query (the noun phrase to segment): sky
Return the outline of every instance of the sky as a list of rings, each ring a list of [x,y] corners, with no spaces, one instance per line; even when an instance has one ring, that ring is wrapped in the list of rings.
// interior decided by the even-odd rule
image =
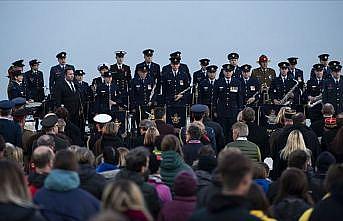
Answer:
[[[143,60],[142,50],[152,47],[155,51],[154,60],[162,66],[169,63],[168,57],[171,52],[182,51],[182,62],[187,64],[192,72],[199,69],[199,58],[209,58],[212,64],[220,66],[227,62],[227,54],[231,52],[239,52],[241,65],[247,63],[257,68],[256,62],[260,54],[266,54],[271,60],[270,66],[277,69],[277,63],[283,61],[292,56],[300,57],[298,67],[304,70],[305,79],[307,79],[312,65],[318,62],[318,54],[329,53],[331,59],[343,60],[343,46],[342,42],[343,30],[343,1],[156,1],[0,1],[0,84],[1,88],[0,99],[7,98],[6,88],[8,83],[7,69],[14,60],[25,59],[25,71],[29,68],[28,61],[36,58],[43,62],[41,66],[47,85],[50,67],[58,63],[54,55],[65,50],[68,54],[68,63],[72,64],[78,69],[82,69],[86,72],[85,80],[89,82],[95,77],[99,75],[96,69],[97,65],[104,62],[115,63],[115,50],[124,50],[128,52],[125,62],[134,69],[135,65]]]

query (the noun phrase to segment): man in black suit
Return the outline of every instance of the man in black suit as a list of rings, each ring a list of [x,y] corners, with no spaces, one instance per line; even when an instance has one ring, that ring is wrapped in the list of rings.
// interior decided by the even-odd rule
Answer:
[[[110,71],[112,76],[112,80],[116,85],[119,92],[123,100],[123,104],[127,106],[128,104],[128,99],[130,84],[130,82],[132,79],[130,66],[124,64],[124,57],[126,53],[125,51],[117,51],[115,52],[116,56],[116,63],[110,66]]]
[[[74,72],[73,68],[69,67],[65,69],[65,74],[64,79],[57,82],[54,88],[54,96],[57,108],[58,107],[64,104],[64,106],[69,112],[69,120],[76,125],[80,125],[80,106],[81,104],[80,99],[81,101],[80,96],[78,88],[76,84],[74,84]]]
[[[50,93],[54,91],[54,88],[57,82],[64,79],[64,71],[68,68],[73,70],[74,72],[75,70],[75,69],[73,65],[71,65],[67,64],[66,57],[67,59],[67,53],[65,52],[61,52],[56,55],[59,64],[55,66],[51,67],[50,72],[49,81],[49,85]]]

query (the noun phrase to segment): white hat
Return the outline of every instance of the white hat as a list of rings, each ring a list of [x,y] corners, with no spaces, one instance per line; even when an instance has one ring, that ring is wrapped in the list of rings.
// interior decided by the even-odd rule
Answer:
[[[99,114],[97,115],[93,118],[94,122],[104,124],[109,122],[113,119],[112,118],[110,115],[106,114]]]

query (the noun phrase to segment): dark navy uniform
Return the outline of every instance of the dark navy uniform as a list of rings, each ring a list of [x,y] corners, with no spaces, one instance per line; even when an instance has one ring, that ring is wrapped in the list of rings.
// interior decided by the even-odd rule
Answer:
[[[231,133],[231,127],[234,122],[236,122],[236,118],[238,113],[243,107],[243,93],[241,84],[240,80],[232,77],[230,81],[225,78],[222,78],[216,81],[214,92],[214,96],[216,105],[216,110],[218,121],[222,126],[224,130],[224,134],[227,142],[232,140]]]
[[[297,68],[296,68],[293,70],[290,69],[288,72],[288,77],[296,80],[299,81],[299,82],[304,80],[303,75],[303,71]]]
[[[137,108],[138,106],[147,105],[148,105],[149,101],[153,103],[153,99],[150,100],[150,96],[153,90],[154,86],[154,81],[150,76],[146,76],[145,80],[139,77],[135,77],[134,79],[132,79],[131,87],[132,86],[131,94],[132,92],[131,101],[132,108]]]
[[[323,85],[324,81],[323,77],[322,79],[315,78],[311,78],[311,79],[307,81],[307,85],[306,90],[304,94],[304,100],[308,101],[308,97],[310,96],[312,97],[316,97],[322,94],[323,90]],[[310,118],[312,123],[322,118],[322,112],[321,114],[322,104],[320,103],[308,109],[309,120]]]
[[[112,110],[118,110],[121,103],[120,96],[118,89],[114,83],[113,82],[109,85],[104,83],[98,86],[96,93],[96,113],[99,114],[103,113],[110,114]],[[111,110],[109,104],[110,99],[118,104],[116,105],[112,105]]]
[[[331,75],[332,71],[330,67],[330,65],[326,66],[325,65],[323,69],[324,73],[323,76],[324,80],[329,79],[331,79]],[[330,55],[328,54],[322,54],[318,56],[320,63],[323,61],[328,61]],[[313,68],[311,69],[310,78],[314,78],[316,77],[315,74],[315,68]],[[332,65],[331,61],[329,64],[331,63]]]
[[[167,107],[167,123],[172,124],[176,127],[180,128],[185,125],[186,121],[186,105],[189,104],[190,84],[190,80],[187,73],[180,69],[175,73],[171,70],[163,72],[161,81],[162,89],[162,95],[164,99],[164,103]],[[176,101],[175,100],[175,96],[182,92],[182,91],[186,91],[183,94],[183,97]],[[171,58],[171,62],[180,62],[179,58]],[[187,91],[184,90],[189,89]]]
[[[44,83],[43,72],[41,71],[35,71],[31,70],[24,73],[24,76],[26,84],[27,95],[27,99],[31,99],[35,101],[36,102],[41,102],[43,101],[45,96],[44,93]]]
[[[246,104],[247,104],[247,100],[254,97],[255,99],[254,103],[256,103],[258,101],[259,97],[259,92],[261,88],[261,85],[258,79],[253,77],[248,77],[250,78],[246,79],[243,77],[241,79],[243,91],[243,103]]]
[[[281,76],[278,77],[273,79],[269,90],[270,97],[273,102],[274,99],[278,100],[282,100],[284,97],[291,89],[296,83],[297,82],[293,79],[285,77],[284,80],[283,80]],[[293,103],[297,103],[297,105],[300,98],[298,89],[295,89],[293,93],[294,93]]]
[[[110,71],[112,74],[112,81],[115,85],[116,83],[118,93],[119,93],[123,100],[123,105],[127,106],[128,99],[129,93],[130,84],[132,79],[130,66],[123,64],[121,66],[117,64],[115,64],[110,66]]]
[[[22,147],[22,130],[19,125],[18,123],[3,116],[0,120],[0,135],[4,138],[5,142],[9,142],[15,146]],[[11,101],[6,100],[2,100],[1,102],[0,100],[0,110],[7,111],[13,108],[15,104]]]
[[[25,84],[24,82],[20,83],[11,80],[9,83],[8,88],[8,96],[9,100],[11,100],[18,97],[22,97],[26,98],[26,91]]]
[[[210,60],[206,58],[202,59],[199,60],[199,61],[201,65],[201,69],[193,73],[193,85],[197,85],[198,84],[202,81],[206,79],[207,79],[207,72],[206,68],[209,64]]]
[[[237,64],[237,66],[235,66],[234,70],[233,77],[238,79],[242,78],[242,71],[241,66],[240,68]],[[224,78],[223,68],[222,70],[221,68],[221,71],[219,75],[219,78]]]
[[[335,79],[333,77],[330,79],[328,79],[324,81],[323,96],[323,103],[331,103],[335,109],[336,114],[337,113],[341,113],[343,110],[343,98],[342,100],[343,94],[343,80],[340,78],[339,80]],[[338,66],[342,67],[339,65],[338,65]]]
[[[69,65],[69,64],[62,65],[58,64],[58,65],[51,67],[50,71],[49,80],[49,84],[50,94],[53,90],[54,92],[54,87],[57,82],[62,79],[63,81],[64,77],[64,73],[65,69],[70,68],[74,70],[75,72],[75,69],[73,65]],[[66,58],[66,52],[62,52],[58,54],[57,53],[56,58]]]
[[[148,71],[148,75],[156,82],[160,82],[161,76],[161,74],[160,65],[156,63],[152,62],[148,64],[149,63],[143,62],[138,64],[137,63],[135,70],[135,77],[138,76],[137,69],[141,68],[145,66],[146,67]]]
[[[209,108],[211,114],[213,110],[216,103],[214,103],[214,87],[217,80],[216,79],[212,80],[208,78],[203,80],[202,80],[199,85],[199,103],[202,104],[207,105]],[[211,116],[212,118],[212,113]]]
[[[187,81],[191,82],[191,75],[189,69],[187,65],[183,63],[180,63],[180,67],[179,68],[180,72],[182,72],[186,74],[189,80]],[[170,64],[163,66],[162,71],[162,75],[165,73],[171,72],[172,70],[171,64]],[[181,52],[177,51],[178,52],[174,52],[170,54],[170,59],[175,58],[179,59],[181,62]]]
[[[175,96],[184,90],[190,87],[190,82],[188,77],[186,73],[179,69],[176,74],[175,76],[173,72],[174,71],[171,71],[163,73],[162,78],[162,93],[165,100],[164,104],[179,104],[184,105],[188,104],[188,97],[189,91],[185,93],[183,97],[177,101],[175,101]]]
[[[151,107],[153,106],[149,105],[154,103],[154,98],[152,97],[151,96],[153,92],[155,82],[151,76],[147,75],[144,79],[140,77],[139,76],[132,79],[131,86],[132,86],[130,99],[131,101],[131,108],[136,111],[134,111],[136,114],[136,121],[138,126],[140,121],[140,120],[149,118],[146,112],[150,113],[151,111]]]

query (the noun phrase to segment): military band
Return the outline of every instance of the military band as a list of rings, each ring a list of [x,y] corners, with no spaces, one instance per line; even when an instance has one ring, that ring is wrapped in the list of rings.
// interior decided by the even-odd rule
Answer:
[[[278,63],[280,73],[277,77],[275,70],[268,66],[270,59],[265,55],[261,55],[258,60],[259,67],[255,68],[248,64],[238,65],[239,55],[233,52],[228,54],[228,64],[224,64],[219,72],[217,65],[210,65],[210,59],[206,58],[200,59],[200,69],[194,72],[192,78],[187,64],[181,63],[181,51],[170,53],[169,64],[160,69],[160,65],[153,62],[154,49],[144,49],[144,61],[136,65],[134,75],[132,79],[130,66],[124,63],[126,51],[115,51],[115,64],[109,65],[104,62],[97,66],[98,76],[93,79],[90,86],[83,78],[85,73],[82,69],[75,70],[74,66],[67,64],[67,52],[61,52],[56,55],[59,64],[50,68],[49,85],[51,96],[45,95],[44,74],[39,68],[40,61],[36,59],[29,61],[30,70],[23,74],[23,60],[14,61],[9,71],[8,96],[10,100],[19,97],[25,98],[28,103],[36,102],[41,103],[52,102],[54,106],[50,110],[63,105],[69,112],[69,117],[72,122],[80,127],[82,133],[87,124],[91,124],[94,116],[98,114],[108,114],[122,125],[129,123],[126,118],[132,114],[133,118],[132,124],[137,126],[141,120],[153,116],[153,108],[165,108],[167,115],[167,122],[179,128],[185,126],[189,112],[189,107],[193,104],[206,104],[209,109],[209,116],[222,125],[226,140],[231,141],[231,126],[237,119],[237,115],[244,107],[248,106],[256,108],[269,105],[278,107],[283,106],[290,106],[296,109],[302,110],[306,109],[307,117],[313,122],[322,118],[321,111],[323,103],[331,103],[334,107],[337,114],[343,111],[343,81],[340,76],[342,67],[339,61],[329,61],[329,54],[319,54],[320,63],[313,65],[311,72],[311,77],[304,85],[304,72],[297,67],[298,58],[294,57],[287,58],[287,62]],[[261,115],[257,117],[265,117]]]

